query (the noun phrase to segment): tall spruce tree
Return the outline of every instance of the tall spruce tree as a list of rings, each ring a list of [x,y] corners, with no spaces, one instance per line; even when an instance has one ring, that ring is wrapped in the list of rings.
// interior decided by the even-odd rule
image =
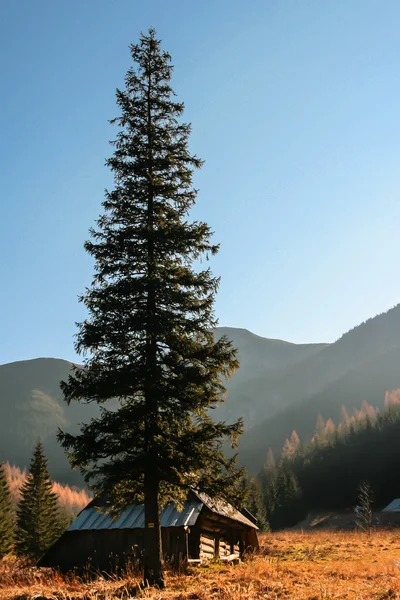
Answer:
[[[76,368],[62,388],[67,401],[96,402],[101,405],[100,416],[83,427],[77,437],[60,431],[59,438],[74,467],[79,467],[97,494],[110,497],[110,509],[118,511],[131,502],[144,501],[145,519],[144,578],[151,584],[163,585],[160,519],[160,507],[169,501],[183,501],[191,487],[233,501],[241,493],[238,484],[243,474],[236,466],[235,459],[224,457],[222,444],[227,438],[234,447],[242,428],[241,420],[231,425],[211,420],[208,412],[222,400],[225,392],[223,381],[238,365],[236,351],[226,337],[214,340],[215,321],[213,304],[219,281],[208,269],[201,269],[201,259],[215,254],[219,247],[211,242],[212,232],[206,223],[189,220],[189,212],[195,201],[197,192],[192,185],[192,173],[203,164],[188,148],[190,125],[181,122],[184,105],[175,101],[170,82],[173,68],[169,54],[163,51],[154,29],[130,48],[134,65],[127,72],[124,91],[117,90],[116,98],[122,115],[111,122],[119,125],[114,154],[107,162],[114,174],[115,188],[107,192],[103,204],[104,210],[84,247],[95,260],[95,274],[92,284],[81,298],[88,311],[88,318],[79,325],[76,347],[78,353],[84,354],[84,368]],[[117,398],[117,409],[111,410],[106,402]]]
[[[18,554],[27,556],[32,559],[39,559],[61,534],[64,521],[59,506],[57,495],[52,492],[52,484],[49,473],[41,442],[36,443],[28,475],[21,489],[21,498],[17,510],[16,547]]]
[[[15,524],[14,519],[14,510],[7,478],[4,465],[0,464],[0,559],[12,551],[14,542],[14,528]]]

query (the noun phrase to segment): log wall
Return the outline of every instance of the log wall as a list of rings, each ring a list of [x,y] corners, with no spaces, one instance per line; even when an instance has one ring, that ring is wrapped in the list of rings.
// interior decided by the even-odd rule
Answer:
[[[211,560],[215,555],[215,538],[210,535],[205,533],[200,533],[200,560]]]

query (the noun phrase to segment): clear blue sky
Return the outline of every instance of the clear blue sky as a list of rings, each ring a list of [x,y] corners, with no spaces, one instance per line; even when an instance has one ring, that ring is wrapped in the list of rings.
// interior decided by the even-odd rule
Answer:
[[[128,44],[137,40],[140,32],[154,26],[175,63],[174,87],[186,105],[186,119],[193,123],[192,149],[207,162],[195,179],[200,192],[194,215],[211,223],[222,250],[212,264],[214,272],[223,276],[216,306],[221,325],[243,327],[260,335],[298,342],[332,341],[354,325],[400,302],[400,3],[396,0],[335,0],[327,3],[320,0],[218,0],[199,2],[184,0],[67,0],[1,0],[0,5],[0,163],[1,167],[0,272],[0,363],[42,355],[75,359],[73,346],[74,324],[84,313],[76,298],[90,282],[93,267],[82,246],[100,209],[104,188],[113,182],[103,162],[111,150],[107,142],[117,133],[107,122],[117,114],[114,94],[130,64]]]

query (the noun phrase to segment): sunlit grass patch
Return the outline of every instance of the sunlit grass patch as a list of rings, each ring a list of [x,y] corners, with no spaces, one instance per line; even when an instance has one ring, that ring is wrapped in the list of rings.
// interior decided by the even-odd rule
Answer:
[[[374,532],[370,537],[363,533],[305,532],[286,532],[261,536],[261,547],[258,553],[250,554],[239,565],[227,565],[216,561],[196,567],[189,566],[185,574],[167,570],[166,577],[167,589],[162,591],[142,587],[140,573],[132,570],[120,579],[99,577],[92,581],[87,581],[74,575],[64,576],[46,569],[36,569],[22,562],[11,559],[0,562],[0,600],[30,600],[41,598],[56,600],[104,600],[136,598],[155,600],[309,600],[331,599],[352,600],[391,600],[400,597],[400,533],[396,530]]]

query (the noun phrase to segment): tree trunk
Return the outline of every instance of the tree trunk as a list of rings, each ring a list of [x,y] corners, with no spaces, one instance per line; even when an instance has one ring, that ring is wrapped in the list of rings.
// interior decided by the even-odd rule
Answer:
[[[144,500],[145,520],[145,538],[144,561],[144,581],[145,585],[164,587],[162,550],[159,501],[158,487],[158,483],[149,475],[145,480],[145,496]]]
[[[154,447],[158,424],[158,404],[154,382],[157,376],[157,355],[155,329],[155,318],[156,306],[154,282],[155,263],[154,254],[154,200],[153,177],[153,140],[151,103],[152,83],[152,69],[150,60],[148,67],[147,111],[148,165],[148,213],[147,268],[148,274],[146,344],[146,366],[147,376],[145,386],[145,401],[147,412],[145,430],[145,449],[148,457],[144,477],[145,546],[144,553],[144,581],[145,585],[164,587],[162,545],[160,519],[159,494],[158,453]]]

